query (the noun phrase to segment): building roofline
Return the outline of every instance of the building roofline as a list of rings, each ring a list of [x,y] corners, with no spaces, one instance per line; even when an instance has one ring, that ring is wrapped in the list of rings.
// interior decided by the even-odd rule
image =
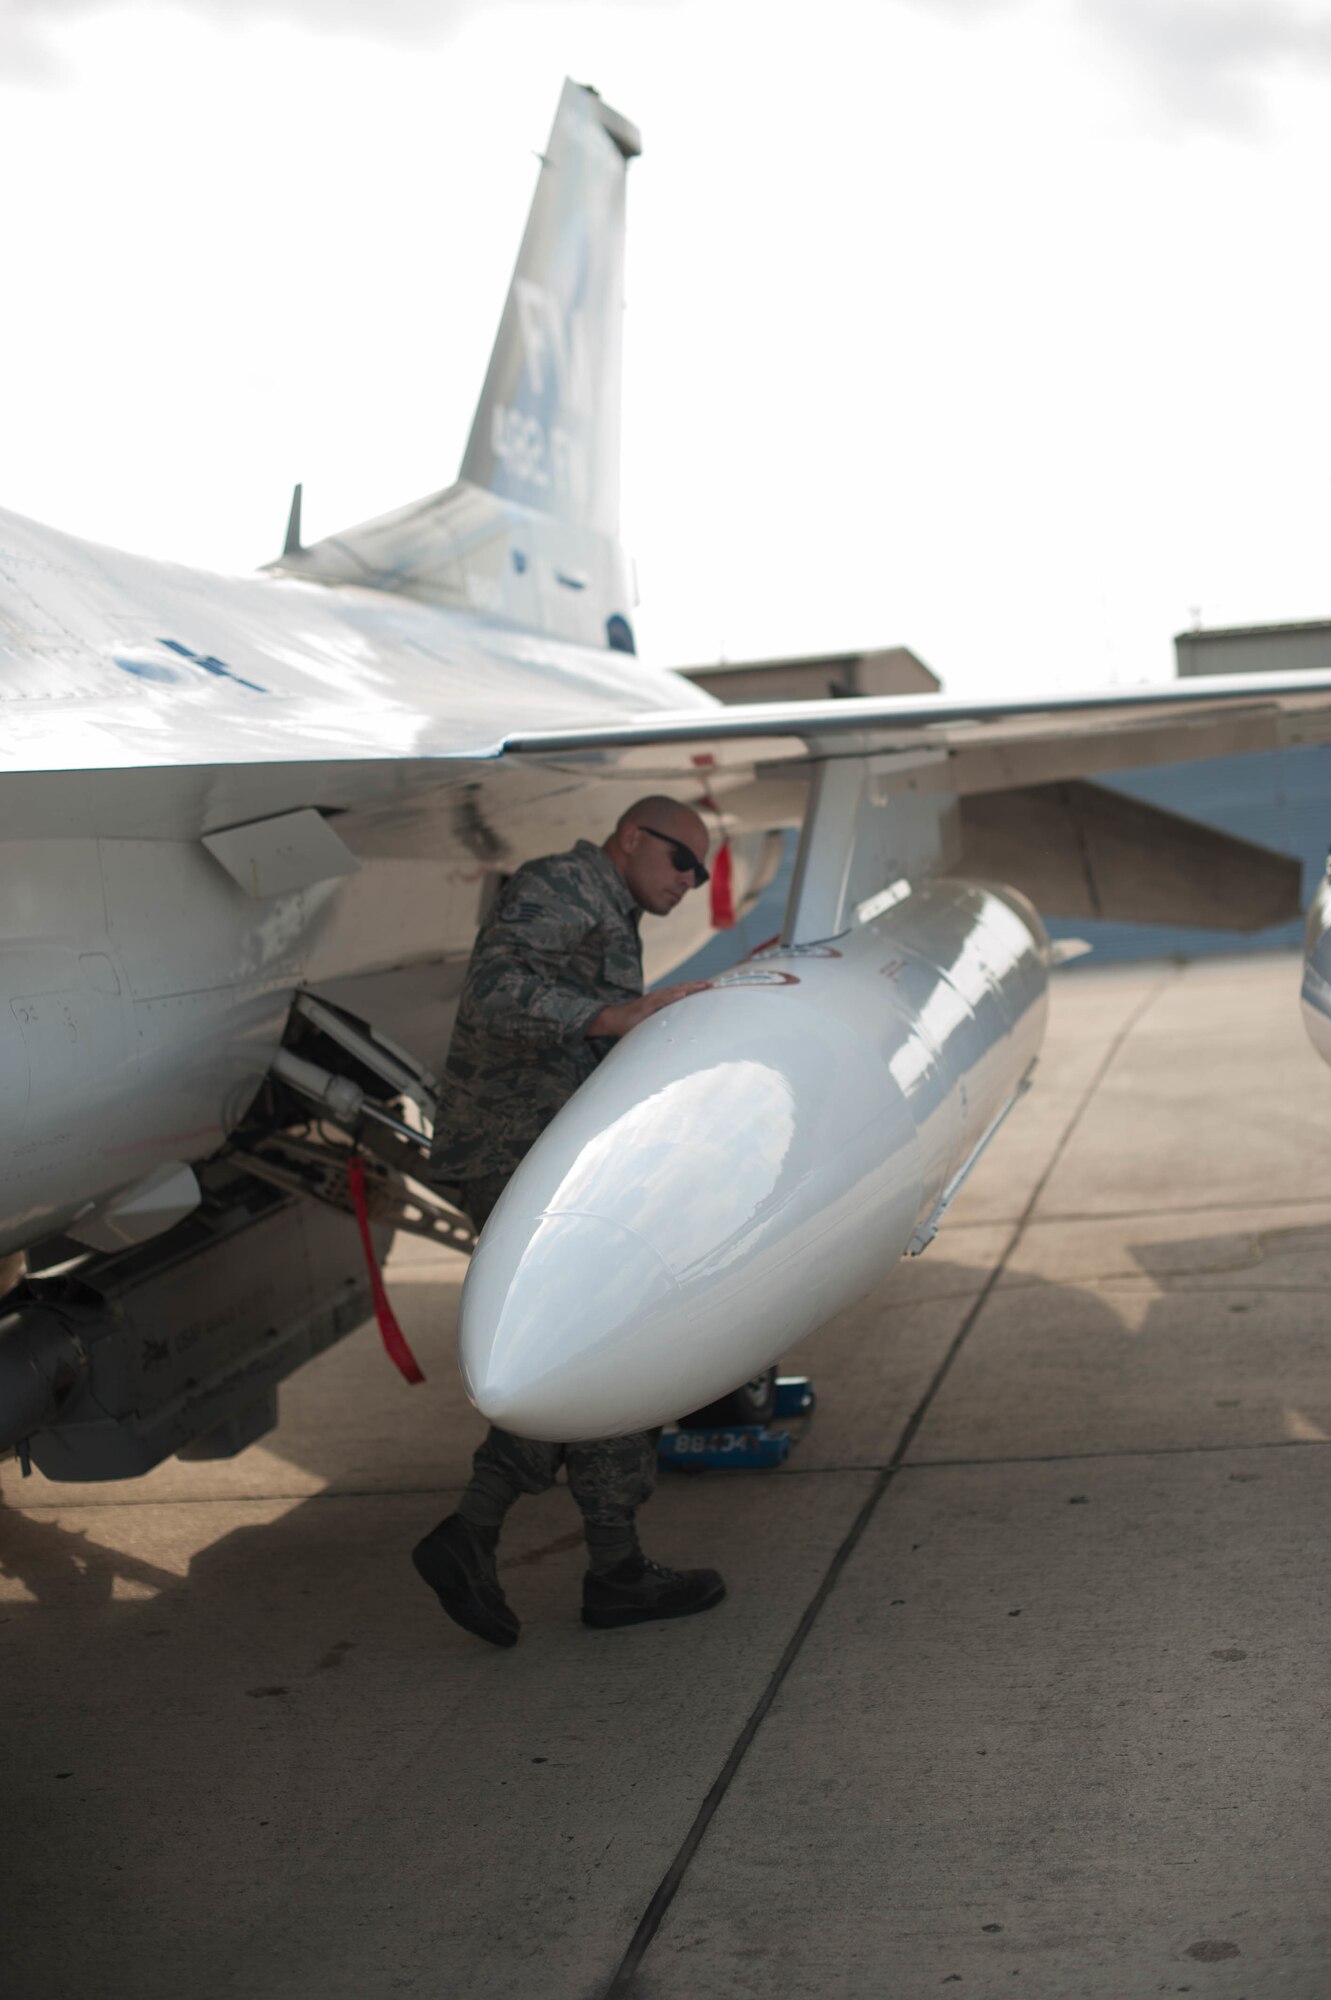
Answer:
[[[1175,635],[1174,643],[1178,645],[1200,640],[1204,641],[1266,637],[1300,633],[1331,632],[1331,618],[1306,621],[1225,628],[1195,628]]]

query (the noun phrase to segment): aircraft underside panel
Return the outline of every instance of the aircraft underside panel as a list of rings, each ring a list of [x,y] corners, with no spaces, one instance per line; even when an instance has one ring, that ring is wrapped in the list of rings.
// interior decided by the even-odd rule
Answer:
[[[0,1423],[10,1417],[19,1369],[25,1366],[28,1386],[47,1368],[46,1403],[23,1443],[32,1464],[52,1480],[91,1481],[140,1475],[174,1452],[199,1457],[230,1455],[276,1423],[276,1385],[308,1359],[365,1321],[372,1309],[366,1267],[353,1222],[332,1209],[284,1196],[235,1169],[218,1168],[206,1175],[205,1201],[197,1215],[157,1242],[117,1256],[86,1258],[55,1275],[34,1277],[10,1297],[0,1335]]]
[[[200,842],[53,840],[0,844],[0,1192],[0,1252],[28,1247],[93,1213],[167,1165],[208,1160],[237,1128],[269,1070],[298,988],[336,991],[369,980],[375,1005],[354,1008],[430,1058],[442,1059],[462,973],[492,876],[484,868],[426,861],[366,860],[352,875],[269,897],[250,897]]]

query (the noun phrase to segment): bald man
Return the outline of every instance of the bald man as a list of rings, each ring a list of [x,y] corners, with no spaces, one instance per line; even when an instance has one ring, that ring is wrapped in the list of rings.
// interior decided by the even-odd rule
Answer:
[[[698,990],[702,982],[677,984],[644,996],[639,928],[642,912],[666,917],[690,890],[707,882],[707,829],[694,810],[667,797],[651,796],[629,807],[601,847],[582,839],[568,852],[525,863],[506,885],[476,940],[445,1065],[430,1177],[462,1188],[464,1205],[479,1230],[536,1137],[618,1039],[650,1014]],[[725,1595],[715,1570],[673,1571],[644,1558],[637,1540],[636,1511],[654,1490],[656,1434],[649,1432],[573,1445],[529,1441],[492,1427],[473,1459],[473,1477],[457,1509],[416,1545],[412,1561],[452,1619],[477,1636],[502,1647],[516,1643],[520,1626],[498,1582],[496,1553],[501,1522],[518,1495],[548,1490],[562,1464],[582,1516],[588,1555],[582,1603],[583,1622],[607,1628],[708,1610]]]

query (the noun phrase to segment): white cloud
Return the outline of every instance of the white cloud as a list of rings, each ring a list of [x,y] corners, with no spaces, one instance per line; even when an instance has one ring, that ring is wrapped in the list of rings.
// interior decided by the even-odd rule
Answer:
[[[364,0],[137,0],[140,7],[165,15],[205,18],[215,26],[283,22],[321,33],[352,33],[373,39],[431,42],[450,34],[483,0],[375,0],[371,6]],[[56,32],[92,15],[124,10],[124,0],[8,0],[0,28],[17,39],[20,46],[42,47]]]
[[[1047,31],[1089,29],[1101,46],[1108,45],[1160,115],[1160,130],[1177,136],[1198,126],[1253,136],[1265,130],[1268,84],[1285,72],[1331,67],[1331,24],[1325,0],[900,0],[901,5],[972,27],[1025,13],[1041,13]]]
[[[284,25],[327,37],[352,36],[373,42],[428,47],[443,42],[483,9],[491,12],[503,5],[559,7],[564,0],[132,0],[137,10],[182,20],[192,18],[222,29]],[[63,52],[68,31],[91,16],[129,12],[129,0],[6,0],[0,15],[0,50],[10,74],[45,83],[60,82],[70,74]],[[672,0],[614,0],[621,9],[669,5]]]
[[[1282,71],[1331,68],[1331,21],[1321,0],[1186,0],[1080,0],[1086,16],[1157,95],[1162,111],[1176,118],[1238,132],[1261,130],[1265,111],[1264,86]]]

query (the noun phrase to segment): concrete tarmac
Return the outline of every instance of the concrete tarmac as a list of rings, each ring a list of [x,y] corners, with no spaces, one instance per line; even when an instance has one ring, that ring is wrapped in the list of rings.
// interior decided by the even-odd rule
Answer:
[[[933,1247],[786,1362],[815,1376],[819,1410],[780,1473],[667,1475],[642,1524],[650,1554],[723,1569],[731,1595],[707,1616],[615,1634],[581,1627],[578,1517],[563,1489],[517,1509],[500,1552],[523,1641],[502,1654],[454,1629],[409,1567],[409,1545],[452,1505],[481,1428],[460,1394],[450,1347],[461,1260],[403,1239],[390,1262],[390,1290],[429,1380],[408,1390],[364,1329],[290,1383],[278,1431],[226,1465],[169,1464],[127,1486],[61,1487],[3,1469],[0,1568],[5,1743],[0,1984],[26,2000],[529,2000],[711,2000],[712,1996],[1118,2000],[1183,1992],[1225,2000],[1325,2000],[1331,1989],[1327,1520],[1331,1491],[1331,1078],[1302,1037],[1294,957],[1061,973],[1037,1086],[986,1157]]]

